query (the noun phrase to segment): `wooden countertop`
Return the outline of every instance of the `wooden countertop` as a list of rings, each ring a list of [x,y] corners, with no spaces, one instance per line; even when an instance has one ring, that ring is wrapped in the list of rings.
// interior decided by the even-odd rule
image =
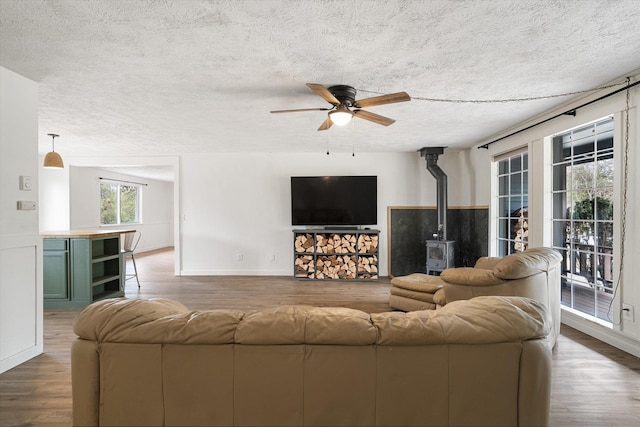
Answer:
[[[84,238],[107,237],[112,237],[124,233],[135,232],[135,229],[116,229],[118,230],[110,229],[79,229],[75,230],[53,231],[47,231],[40,233],[43,238]]]

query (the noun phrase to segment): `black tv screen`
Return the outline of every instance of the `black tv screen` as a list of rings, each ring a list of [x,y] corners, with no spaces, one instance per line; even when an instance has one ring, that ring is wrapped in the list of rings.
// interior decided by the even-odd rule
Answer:
[[[292,225],[319,226],[370,225],[377,224],[377,176],[317,176],[315,177],[291,177],[291,191]]]

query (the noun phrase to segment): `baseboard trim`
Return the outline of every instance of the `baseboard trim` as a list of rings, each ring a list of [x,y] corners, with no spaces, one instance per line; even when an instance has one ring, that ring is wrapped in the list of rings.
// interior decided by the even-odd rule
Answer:
[[[572,313],[563,310],[562,315],[562,323],[619,349],[640,358],[640,342],[618,331],[610,329]]]
[[[0,374],[1,374],[31,359],[43,353],[43,343],[39,344],[24,350],[14,355],[8,357],[0,361]]]
[[[141,254],[146,252],[150,252],[162,249],[165,249],[174,248],[174,244],[160,244],[162,245],[157,245],[141,247],[137,248],[136,253],[135,251],[136,254],[140,253]]]
[[[267,271],[245,270],[182,270],[180,273],[181,276],[293,276],[291,268],[286,270],[271,270]]]

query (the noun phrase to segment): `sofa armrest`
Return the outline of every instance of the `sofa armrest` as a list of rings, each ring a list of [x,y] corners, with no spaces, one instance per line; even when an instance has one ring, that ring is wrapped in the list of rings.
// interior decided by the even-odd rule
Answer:
[[[504,280],[497,278],[491,270],[467,267],[460,268],[445,269],[440,276],[441,279],[449,284],[473,286],[490,286],[504,283]]]
[[[435,303],[439,306],[443,306],[446,305],[446,296],[444,288],[440,288],[434,293],[433,297],[434,303]]]

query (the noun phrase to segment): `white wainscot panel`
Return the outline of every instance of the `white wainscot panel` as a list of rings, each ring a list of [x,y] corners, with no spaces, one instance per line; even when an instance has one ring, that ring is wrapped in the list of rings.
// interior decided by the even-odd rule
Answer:
[[[37,345],[37,264],[36,257],[37,247],[20,247],[0,249],[0,335],[1,339],[0,348],[0,364],[5,366],[9,359],[20,358],[20,354],[32,351]]]

